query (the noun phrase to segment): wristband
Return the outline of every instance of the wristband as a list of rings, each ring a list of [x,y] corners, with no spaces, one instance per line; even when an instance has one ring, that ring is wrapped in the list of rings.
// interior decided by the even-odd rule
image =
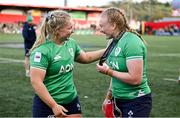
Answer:
[[[113,72],[113,70],[109,68],[106,72],[106,75],[112,76]]]

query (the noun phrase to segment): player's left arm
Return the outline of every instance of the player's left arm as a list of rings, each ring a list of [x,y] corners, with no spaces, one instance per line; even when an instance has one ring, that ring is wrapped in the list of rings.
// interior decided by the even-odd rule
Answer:
[[[123,72],[113,71],[113,75],[112,76],[126,83],[133,85],[138,85],[140,84],[142,80],[143,68],[143,60],[141,59],[136,59],[134,60],[128,60],[126,61],[128,70],[128,72]]]

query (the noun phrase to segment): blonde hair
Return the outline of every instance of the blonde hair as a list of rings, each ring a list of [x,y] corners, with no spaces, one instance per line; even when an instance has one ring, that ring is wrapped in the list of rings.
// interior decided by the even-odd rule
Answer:
[[[116,24],[118,29],[120,32],[125,31],[131,32],[134,33],[139,37],[140,37],[140,38],[146,45],[146,42],[141,36],[138,32],[135,32],[137,31],[129,27],[127,19],[124,13],[120,10],[116,8],[112,7],[111,7],[109,8],[108,8],[102,12],[102,16],[107,16],[108,20],[108,22],[112,24],[114,23]]]
[[[58,40],[59,36],[59,30],[68,24],[68,22],[70,22],[71,17],[67,12],[60,10],[53,10],[55,11],[50,11],[44,18],[41,24],[40,29],[40,34],[37,41],[35,43],[31,49],[31,51],[46,41],[46,39],[53,40]]]

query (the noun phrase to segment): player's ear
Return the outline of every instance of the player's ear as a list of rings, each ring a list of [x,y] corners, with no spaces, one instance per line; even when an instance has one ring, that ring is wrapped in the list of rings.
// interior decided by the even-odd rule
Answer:
[[[114,30],[117,28],[117,24],[116,23],[112,23],[112,26]]]

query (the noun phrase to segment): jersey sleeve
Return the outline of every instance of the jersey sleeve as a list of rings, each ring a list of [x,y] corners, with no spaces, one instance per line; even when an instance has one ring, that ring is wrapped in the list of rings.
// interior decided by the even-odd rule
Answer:
[[[72,42],[74,46],[73,45],[74,49],[74,56],[75,54],[74,59],[78,56],[80,55],[80,51],[82,50],[75,40],[73,39],[71,39],[71,43]]]
[[[47,55],[40,51],[33,51],[30,56],[30,66],[33,67],[45,70],[47,69],[49,61],[48,60]]]
[[[139,37],[133,37],[133,39],[127,39],[127,41],[124,49],[126,49],[124,51],[126,59],[126,60],[135,59],[143,59],[144,48],[144,44],[143,43]]]
[[[81,48],[80,47],[80,46],[76,44],[75,57],[75,58],[80,55]]]

